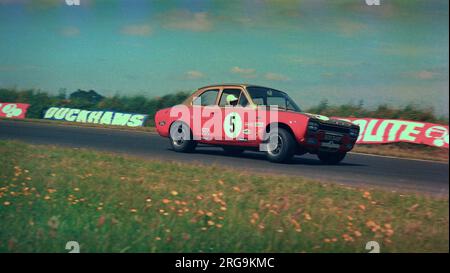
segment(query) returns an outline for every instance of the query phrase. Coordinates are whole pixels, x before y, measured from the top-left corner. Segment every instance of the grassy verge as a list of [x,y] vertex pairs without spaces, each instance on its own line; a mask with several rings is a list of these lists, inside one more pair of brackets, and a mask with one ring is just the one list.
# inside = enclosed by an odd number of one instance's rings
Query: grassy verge
[[408,143],[396,143],[394,144],[368,145],[360,144],[355,146],[353,152],[365,153],[369,154],[398,157],[412,159],[428,160],[442,162],[449,162],[449,150],[447,149],[440,148],[423,145],[420,145]]
[[208,167],[147,160],[80,149],[61,148],[52,146],[35,146],[13,141],[0,141],[0,158],[0,230],[0,252],[63,252],[67,241],[75,240],[80,243],[82,252],[365,252],[365,242],[374,240],[380,243],[382,252],[449,252],[449,200],[415,195],[404,195],[396,193],[320,183],[300,178],[242,173],[213,166]]

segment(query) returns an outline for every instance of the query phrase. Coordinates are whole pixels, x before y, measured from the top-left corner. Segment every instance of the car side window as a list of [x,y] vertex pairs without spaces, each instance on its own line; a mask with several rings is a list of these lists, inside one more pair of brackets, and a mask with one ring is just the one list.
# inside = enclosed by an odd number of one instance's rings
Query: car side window
[[267,97],[267,106],[274,105],[286,107],[288,107],[284,104],[286,104],[286,102],[285,98],[281,97]]
[[239,102],[238,104],[242,106],[242,107],[246,107],[248,104],[249,103],[247,98],[243,92],[240,97]]
[[240,99],[239,98],[241,94],[241,90],[239,89],[224,89],[222,92],[221,98],[219,104],[220,107],[224,107],[229,104],[227,101],[227,97],[231,95],[235,97],[236,99]]
[[264,101],[263,98],[259,97],[254,97],[252,98],[254,103],[257,105],[264,105]]
[[208,90],[204,92],[193,100],[193,105],[209,106],[214,105],[215,105],[216,99],[219,92],[219,90],[215,90]]

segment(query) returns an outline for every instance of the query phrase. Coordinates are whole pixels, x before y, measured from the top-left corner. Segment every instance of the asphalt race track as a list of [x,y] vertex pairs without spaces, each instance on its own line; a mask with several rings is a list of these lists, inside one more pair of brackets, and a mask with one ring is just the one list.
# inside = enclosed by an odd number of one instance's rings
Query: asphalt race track
[[167,139],[159,137],[156,133],[73,126],[15,121],[0,120],[0,139],[12,139],[19,140],[34,144],[55,144],[70,147],[84,147],[113,152],[129,154],[147,158],[191,163],[208,164],[238,168],[246,171],[266,173],[279,173],[289,175],[302,176],[329,182],[333,181],[344,184],[357,185],[367,185],[377,187],[386,187],[393,190],[421,192],[436,195],[449,196],[449,163],[442,163],[356,154],[349,154],[340,165],[333,166],[323,165],[312,155],[307,155],[296,157],[288,164],[275,164],[267,161],[263,153],[247,152],[239,156],[229,156],[224,154],[221,148],[204,146],[198,147],[194,154],[183,154],[172,151]]

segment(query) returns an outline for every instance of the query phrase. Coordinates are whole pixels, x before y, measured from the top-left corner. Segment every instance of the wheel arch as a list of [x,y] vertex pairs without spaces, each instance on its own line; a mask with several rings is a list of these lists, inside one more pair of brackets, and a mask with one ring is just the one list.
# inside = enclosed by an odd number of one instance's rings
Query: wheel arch
[[271,127],[276,125],[279,127],[277,128],[282,128],[288,131],[294,138],[295,140],[295,134],[291,127],[287,124],[282,122],[273,122],[271,123],[266,125],[265,130],[265,134],[269,133]]

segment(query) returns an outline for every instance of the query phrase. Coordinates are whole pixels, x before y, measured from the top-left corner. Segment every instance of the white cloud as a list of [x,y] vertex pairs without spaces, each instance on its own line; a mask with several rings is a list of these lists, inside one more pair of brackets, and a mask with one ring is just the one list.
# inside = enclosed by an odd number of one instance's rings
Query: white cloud
[[129,25],[125,26],[121,29],[121,33],[126,35],[135,36],[148,36],[152,34],[153,30],[151,26],[147,24],[138,24],[134,25]]
[[365,24],[359,22],[353,21],[346,19],[341,19],[336,22],[337,31],[343,36],[348,37],[349,37],[362,32],[368,30],[368,26]]
[[403,73],[404,76],[411,78],[422,80],[435,80],[444,79],[444,76],[445,74],[436,69],[431,69],[433,70],[425,70],[415,71]]
[[430,71],[422,70],[424,71],[419,71],[416,76],[420,79],[432,79],[434,76],[436,74]]
[[236,66],[234,68],[233,66],[230,70],[231,73],[238,74],[244,77],[251,78],[256,76],[255,71],[256,73],[256,70],[251,68],[243,68]]
[[192,70],[191,71],[187,71],[185,74],[186,78],[189,79],[198,79],[203,78],[205,77],[204,73],[200,72],[201,71]]
[[366,63],[360,62],[347,60],[337,59],[328,59],[324,60],[319,58],[307,57],[298,56],[292,55],[283,55],[279,58],[285,62],[297,65],[310,66],[333,67],[352,67],[359,66],[364,64]]
[[176,10],[168,13],[163,18],[165,22],[163,26],[170,29],[179,29],[199,32],[211,30],[213,25],[212,21],[210,20],[207,12],[191,12],[187,10]]
[[61,29],[61,34],[64,36],[68,37],[72,37],[76,36],[80,34],[80,29],[74,26],[68,26]]
[[287,76],[280,74],[269,72],[264,75],[264,77],[265,79],[275,81],[286,81],[290,80]]

